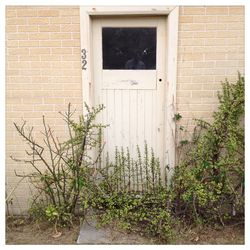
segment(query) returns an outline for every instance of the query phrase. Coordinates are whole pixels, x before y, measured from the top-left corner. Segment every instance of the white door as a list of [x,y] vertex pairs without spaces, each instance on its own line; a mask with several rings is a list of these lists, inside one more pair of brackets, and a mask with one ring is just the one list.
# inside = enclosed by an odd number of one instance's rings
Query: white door
[[163,166],[164,160],[164,144],[165,140],[164,131],[164,100],[165,96],[166,64],[165,66],[166,29],[165,24],[167,20],[163,17],[131,17],[126,18],[122,17],[105,17],[93,19],[93,29],[92,42],[94,78],[94,92],[93,101],[94,105],[100,104],[104,104],[106,108],[102,113],[101,122],[110,126],[104,130],[104,139],[105,143],[104,156],[108,151],[110,159],[114,159],[115,147],[128,147],[132,156],[136,156],[136,145],[139,145],[143,152],[145,140],[147,142],[149,149],[152,147],[156,155],[160,158],[161,166]]

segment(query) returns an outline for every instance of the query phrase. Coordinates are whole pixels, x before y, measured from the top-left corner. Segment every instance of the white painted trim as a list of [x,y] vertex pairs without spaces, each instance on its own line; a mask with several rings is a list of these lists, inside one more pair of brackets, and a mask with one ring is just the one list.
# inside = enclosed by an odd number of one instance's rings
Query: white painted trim
[[176,109],[176,94],[177,72],[177,53],[178,41],[179,7],[171,6],[94,6],[80,6],[80,21],[81,43],[81,49],[86,49],[87,53],[87,69],[82,71],[82,90],[83,102],[85,102],[91,106],[93,98],[93,67],[91,57],[92,43],[91,39],[92,35],[92,26],[91,21],[93,17],[107,15],[113,16],[116,15],[143,15],[152,16],[163,15],[167,16],[167,51],[166,55],[167,75],[166,87],[165,122],[165,134],[166,138],[165,151],[166,152],[165,163],[169,166],[168,179],[168,184],[173,172],[175,165],[175,123],[173,119]]
[[168,15],[167,30],[167,54],[166,52],[167,58],[166,57],[167,65],[167,77],[166,100],[166,107],[165,126],[165,130],[166,142],[165,147],[166,157],[166,161],[165,161],[169,168],[168,173],[167,171],[168,184],[170,184],[170,180],[172,176],[175,165],[176,159],[176,146],[175,139],[176,141],[175,130],[176,125],[174,120],[174,116],[176,112],[176,96],[177,74],[177,60],[178,36],[179,14],[179,7],[177,7]]
[[175,7],[173,6],[81,6],[81,11],[84,12],[88,13],[89,16],[102,15],[166,15],[170,13]]

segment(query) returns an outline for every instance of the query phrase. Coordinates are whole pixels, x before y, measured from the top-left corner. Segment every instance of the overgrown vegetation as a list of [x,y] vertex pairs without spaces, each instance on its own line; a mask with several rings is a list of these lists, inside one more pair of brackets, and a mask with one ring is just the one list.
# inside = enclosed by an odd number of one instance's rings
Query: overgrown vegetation
[[[20,161],[30,165],[32,168],[32,172],[26,175],[17,174],[19,177],[28,177],[38,193],[33,197],[30,212],[38,218],[44,218],[56,224],[70,224],[73,216],[76,210],[77,206],[85,201],[84,195],[86,187],[86,183],[93,177],[99,161],[101,148],[99,138],[100,129],[106,126],[99,124],[95,124],[95,119],[97,115],[105,107],[101,106],[90,109],[86,104],[85,107],[88,112],[85,116],[80,116],[79,122],[74,122],[72,118],[75,111],[72,111],[69,103],[67,113],[60,113],[66,123],[69,135],[69,140],[61,143],[55,136],[50,126],[46,124],[45,117],[43,117],[43,124],[44,130],[42,133],[44,144],[38,143],[33,134],[33,128],[28,128],[25,121],[20,127],[14,123],[16,129],[19,134],[25,141],[29,148],[26,153],[28,159],[18,159],[11,157],[16,161]],[[99,153],[95,157],[91,157],[90,152],[97,147]]]
[[240,219],[244,220],[244,77],[239,75],[238,80],[235,84],[230,84],[227,80],[222,86],[222,92],[218,94],[219,102],[218,110],[213,115],[214,120],[211,124],[202,120],[197,120],[197,126],[195,132],[191,141],[187,141],[188,152],[186,152],[185,157],[176,168],[175,174],[172,180],[172,206],[176,215],[180,215],[184,216],[192,221],[200,222],[219,221],[224,225],[226,221],[236,216]]
[[143,235],[152,236],[159,238],[164,242],[171,240],[173,237],[173,226],[176,221],[172,217],[168,207],[169,198],[164,180],[160,171],[160,166],[159,159],[155,157],[153,150],[149,153],[148,147],[145,141],[144,153],[142,154],[140,149],[137,145],[137,157],[132,160],[128,148],[125,153],[122,147],[120,151],[116,148],[115,160],[114,164],[107,161],[106,167],[102,169],[102,180],[98,185],[98,189],[95,190],[90,200],[90,206],[98,211],[99,225],[104,225],[116,220],[121,228],[126,229],[130,231],[137,232]]
[[[32,130],[25,130],[25,123],[21,126],[15,125],[18,132],[27,143],[30,148],[26,153],[30,159],[23,162],[32,165],[34,172],[25,176],[31,180],[38,192],[37,196],[33,198],[33,205],[31,211],[39,217],[45,218],[55,224],[70,224],[78,206],[83,211],[94,209],[99,220],[99,227],[114,221],[122,228],[145,235],[157,237],[163,242],[168,242],[174,238],[175,227],[182,221],[186,223],[220,223],[224,226],[230,219],[237,217],[238,222],[244,221],[244,77],[239,75],[238,80],[235,84],[223,83],[222,92],[218,95],[219,99],[218,111],[214,112],[212,124],[202,120],[196,120],[197,124],[192,140],[181,140],[180,145],[185,151],[185,156],[176,167],[171,183],[166,183],[166,172],[167,166],[161,166],[152,149],[148,149],[146,142],[143,151],[137,146],[136,157],[132,158],[129,149],[116,148],[115,159],[110,162],[108,154],[105,162],[101,162],[102,144],[101,131],[105,126],[94,122],[98,113],[102,111],[103,106],[91,109],[87,106],[88,113],[77,122],[73,122],[70,104],[67,113],[62,114],[69,130],[69,139],[61,144],[43,118],[45,146],[39,145],[33,137]],[[176,121],[181,119],[181,114],[176,114],[174,118]],[[45,156],[45,147],[50,157],[49,162]],[[93,149],[97,152],[94,156],[90,153]],[[184,130],[184,126],[180,126],[179,130]]]

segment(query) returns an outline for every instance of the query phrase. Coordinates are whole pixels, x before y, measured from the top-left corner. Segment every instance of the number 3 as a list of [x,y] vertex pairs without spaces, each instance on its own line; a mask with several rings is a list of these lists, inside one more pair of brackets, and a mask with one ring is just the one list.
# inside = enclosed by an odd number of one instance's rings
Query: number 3
[[82,57],[81,55],[82,61],[82,70],[86,70],[88,68],[84,67],[88,64],[87,63],[86,57],[87,57],[86,53],[87,53],[86,49],[82,49],[81,51],[82,53]]

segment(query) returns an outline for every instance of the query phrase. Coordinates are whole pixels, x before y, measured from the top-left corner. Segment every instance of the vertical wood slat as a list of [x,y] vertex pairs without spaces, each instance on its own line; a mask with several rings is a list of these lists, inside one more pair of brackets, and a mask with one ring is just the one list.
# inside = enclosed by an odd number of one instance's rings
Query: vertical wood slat
[[137,104],[138,102],[137,109],[137,138],[136,142],[142,150],[144,146],[144,139],[145,141],[144,133],[145,129],[144,114],[145,110],[144,101],[145,103],[144,94],[144,90],[137,90]]
[[130,121],[130,111],[129,106],[130,108],[130,103],[129,90],[123,90],[122,93],[122,122],[121,120],[122,126],[122,132],[121,130],[122,138],[122,145],[125,149],[130,146],[130,125],[129,127]]
[[131,157],[135,157],[136,155],[136,147],[137,129],[137,115],[138,117],[137,110],[137,90],[130,90],[129,93],[130,97],[129,95],[130,100],[129,107],[130,119],[129,123],[130,137],[130,143],[129,147],[131,151]]

